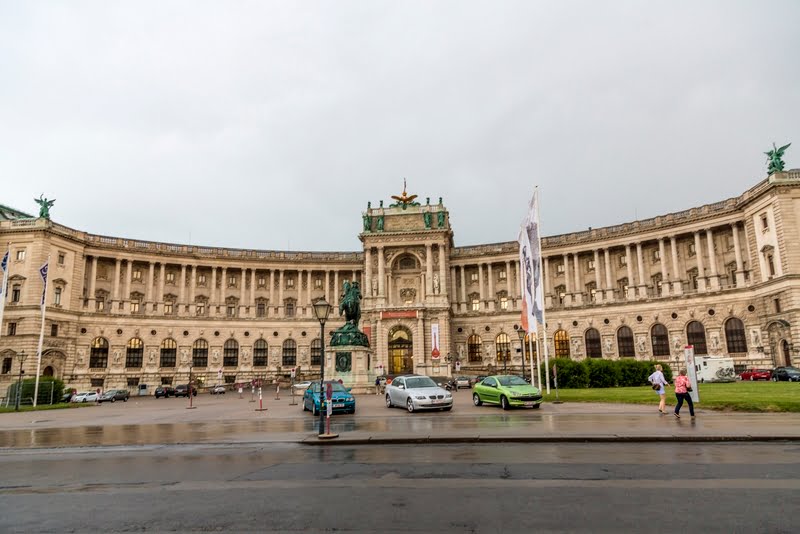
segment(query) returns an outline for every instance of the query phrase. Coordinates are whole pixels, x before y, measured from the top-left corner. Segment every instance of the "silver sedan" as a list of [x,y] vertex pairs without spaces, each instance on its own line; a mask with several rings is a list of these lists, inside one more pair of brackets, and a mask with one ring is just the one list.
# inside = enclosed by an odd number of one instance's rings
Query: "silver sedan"
[[410,412],[422,409],[439,409],[447,411],[451,410],[453,405],[453,398],[451,393],[440,387],[430,377],[421,375],[396,376],[386,387],[385,401],[387,407],[399,406],[404,407]]

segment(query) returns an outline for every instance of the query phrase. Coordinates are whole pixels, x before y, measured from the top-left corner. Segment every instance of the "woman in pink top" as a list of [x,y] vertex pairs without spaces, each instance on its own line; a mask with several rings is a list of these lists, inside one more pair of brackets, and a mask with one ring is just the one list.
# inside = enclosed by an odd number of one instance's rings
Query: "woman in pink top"
[[688,404],[691,417],[695,417],[693,402],[687,388],[691,388],[691,383],[687,376],[687,371],[683,369],[679,372],[679,376],[674,380],[674,385],[677,402],[674,412],[675,417],[680,418],[679,413],[685,399]]

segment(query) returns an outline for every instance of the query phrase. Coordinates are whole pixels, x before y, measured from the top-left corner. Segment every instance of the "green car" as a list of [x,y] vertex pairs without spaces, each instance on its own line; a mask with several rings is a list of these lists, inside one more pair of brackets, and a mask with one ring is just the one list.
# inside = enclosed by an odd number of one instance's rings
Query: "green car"
[[513,407],[527,407],[538,409],[542,401],[541,391],[518,376],[510,375],[499,375],[497,376],[490,376],[474,386],[473,402],[476,406],[480,406],[484,403],[501,405],[505,411]]

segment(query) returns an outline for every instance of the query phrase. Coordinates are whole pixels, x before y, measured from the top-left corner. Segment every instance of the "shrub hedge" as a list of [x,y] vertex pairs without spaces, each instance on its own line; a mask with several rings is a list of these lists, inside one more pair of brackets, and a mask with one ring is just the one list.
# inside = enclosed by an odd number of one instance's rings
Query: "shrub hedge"
[[[60,402],[63,395],[64,383],[59,379],[49,376],[39,376],[39,387],[37,404],[50,404],[52,398],[52,403],[56,404]],[[22,380],[22,404],[30,404],[34,395],[35,387],[35,378],[26,378]],[[12,405],[16,400],[18,382],[14,381],[7,389],[7,396]]]
[[[592,359],[577,361],[566,358],[557,358],[550,362],[550,375],[551,383],[554,383],[553,365],[557,367],[558,388],[603,388],[620,386],[629,387],[647,385],[649,376],[654,372],[654,365],[658,363],[662,365],[664,375],[667,382],[672,383],[672,371],[668,363],[653,361],[641,361],[629,359],[612,360]],[[541,367],[542,373],[546,372],[543,363]]]

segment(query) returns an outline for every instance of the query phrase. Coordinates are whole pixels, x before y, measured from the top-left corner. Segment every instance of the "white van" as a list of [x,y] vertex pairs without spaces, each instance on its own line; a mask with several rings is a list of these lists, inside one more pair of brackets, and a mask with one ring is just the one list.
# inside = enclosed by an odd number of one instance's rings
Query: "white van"
[[730,382],[734,381],[736,377],[734,369],[734,363],[733,358],[727,357],[712,357],[700,356],[695,358],[695,369],[698,382]]

